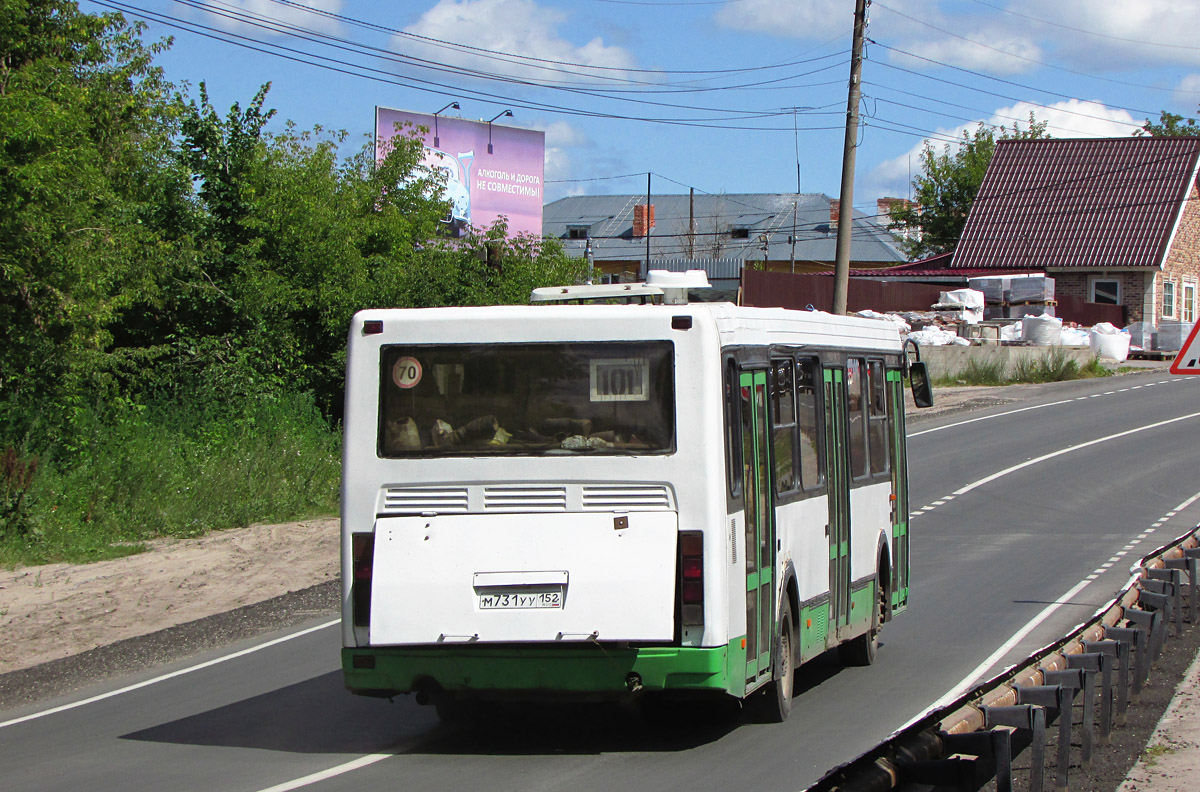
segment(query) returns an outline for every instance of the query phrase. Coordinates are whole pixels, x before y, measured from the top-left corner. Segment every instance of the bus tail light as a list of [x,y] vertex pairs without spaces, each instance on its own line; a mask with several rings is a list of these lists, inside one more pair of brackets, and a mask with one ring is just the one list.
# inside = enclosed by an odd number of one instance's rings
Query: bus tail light
[[686,625],[703,625],[704,584],[703,565],[703,534],[699,532],[681,532],[679,538],[679,561],[681,584],[680,598],[682,623]]
[[353,625],[358,626],[369,626],[374,540],[374,534],[357,533],[352,535],[352,584],[351,591],[353,615]]

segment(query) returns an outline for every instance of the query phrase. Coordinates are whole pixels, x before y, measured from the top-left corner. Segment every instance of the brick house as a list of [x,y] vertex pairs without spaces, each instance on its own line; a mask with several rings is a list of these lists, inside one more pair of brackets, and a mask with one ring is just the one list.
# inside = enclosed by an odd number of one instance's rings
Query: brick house
[[1197,190],[1197,168],[1200,163],[1200,138],[1133,137],[1108,139],[999,140],[947,273],[1043,272],[1054,279],[1056,296],[1082,297],[1086,302],[1124,306],[1126,322],[1195,322],[1200,271],[1200,194]]

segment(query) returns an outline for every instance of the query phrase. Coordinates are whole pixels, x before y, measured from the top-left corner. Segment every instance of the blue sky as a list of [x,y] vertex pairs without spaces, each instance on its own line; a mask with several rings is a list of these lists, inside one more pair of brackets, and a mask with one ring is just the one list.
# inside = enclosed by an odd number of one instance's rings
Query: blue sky
[[[800,190],[838,196],[854,0],[409,0],[400,3],[357,0],[80,0],[84,11],[122,10],[129,18],[153,19],[146,38],[174,36],[174,46],[157,61],[176,83],[205,84],[218,110],[249,101],[262,83],[272,82],[267,105],[276,109],[275,129],[290,119],[302,128],[346,129],[357,142],[370,132],[375,105],[430,113],[459,100],[461,117],[486,120],[512,108],[503,122],[546,131],[546,199],[572,194],[644,192],[650,170],[653,192],[790,192]],[[941,147],[978,123],[1025,125],[1031,112],[1057,137],[1126,136],[1162,110],[1195,117],[1200,99],[1200,2],[1155,0],[1118,3],[1111,0],[888,0],[870,5],[854,203],[872,212],[879,196],[907,196],[910,173],[926,140]]]

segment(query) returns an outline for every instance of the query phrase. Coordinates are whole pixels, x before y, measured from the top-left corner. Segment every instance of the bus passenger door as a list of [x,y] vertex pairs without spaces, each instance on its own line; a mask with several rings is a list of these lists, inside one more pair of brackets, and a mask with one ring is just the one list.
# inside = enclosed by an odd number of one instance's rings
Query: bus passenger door
[[850,471],[846,421],[847,401],[847,388],[844,368],[823,368],[828,479],[828,514],[830,617],[829,638],[836,644],[839,631],[849,623],[850,597],[850,512],[849,485]]
[[892,600],[888,605],[893,614],[907,608],[909,583],[909,502],[904,405],[904,388],[900,370],[888,370],[886,375],[888,382],[888,416],[893,435],[892,484],[893,505],[892,526],[893,541],[892,546]]
[[775,622],[773,574],[775,557],[774,524],[774,489],[771,481],[770,438],[767,416],[767,371],[742,371],[740,375],[742,439],[746,550],[745,555],[747,603],[746,618],[747,635],[746,654],[747,661],[746,678],[748,690],[770,675]]

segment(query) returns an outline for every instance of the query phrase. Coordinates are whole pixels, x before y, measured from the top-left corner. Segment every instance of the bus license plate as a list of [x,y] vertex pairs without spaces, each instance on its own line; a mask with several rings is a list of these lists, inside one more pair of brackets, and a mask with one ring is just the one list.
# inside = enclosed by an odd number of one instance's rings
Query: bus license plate
[[535,590],[492,592],[482,592],[478,594],[479,600],[479,606],[480,610],[497,609],[530,609],[545,608],[556,609],[562,607],[563,591],[557,588],[552,590]]

